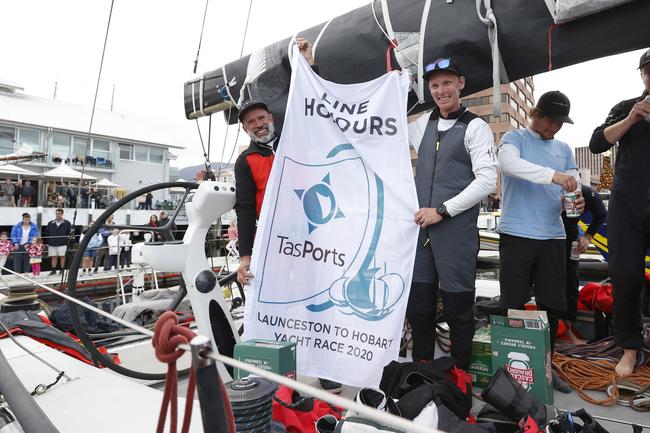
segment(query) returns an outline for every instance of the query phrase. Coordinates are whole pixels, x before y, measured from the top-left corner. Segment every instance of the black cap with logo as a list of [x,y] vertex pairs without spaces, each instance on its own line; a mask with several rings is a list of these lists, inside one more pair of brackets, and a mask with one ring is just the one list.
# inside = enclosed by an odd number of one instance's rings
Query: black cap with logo
[[642,68],[645,65],[649,63],[650,63],[650,49],[649,49],[645,52],[644,52],[640,58],[639,65],[638,69]]
[[270,112],[266,104],[260,101],[251,99],[243,102],[241,106],[238,108],[239,114],[238,112],[238,117],[241,123],[243,117],[246,112],[254,108],[261,108],[269,112]]
[[544,116],[553,120],[573,124],[574,122],[569,118],[570,104],[569,98],[566,95],[559,91],[550,91],[543,94],[539,99],[536,106],[542,113]]

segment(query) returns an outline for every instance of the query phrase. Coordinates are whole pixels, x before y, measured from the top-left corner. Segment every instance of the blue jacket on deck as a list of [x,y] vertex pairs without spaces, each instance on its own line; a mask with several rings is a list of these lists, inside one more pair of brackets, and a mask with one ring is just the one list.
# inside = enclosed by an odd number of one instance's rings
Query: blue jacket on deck
[[[22,221],[13,226],[11,233],[11,239],[14,244],[20,245],[22,237]],[[38,236],[38,228],[34,222],[30,222],[31,227],[29,232],[28,243],[32,243],[33,238]]]

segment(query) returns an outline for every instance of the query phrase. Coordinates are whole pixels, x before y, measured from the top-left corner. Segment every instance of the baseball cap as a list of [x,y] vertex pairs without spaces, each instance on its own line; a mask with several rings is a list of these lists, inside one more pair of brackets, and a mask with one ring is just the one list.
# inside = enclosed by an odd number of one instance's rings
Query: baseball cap
[[449,71],[459,76],[463,75],[460,69],[457,64],[455,64],[451,58],[440,58],[426,65],[424,69],[423,79],[428,80],[434,72],[441,71]]
[[645,52],[644,52],[640,58],[639,65],[639,69],[650,62],[650,49],[649,49]]
[[550,91],[543,94],[539,99],[536,106],[543,114],[544,116],[553,120],[573,124],[574,122],[569,118],[570,104],[569,98],[566,95],[559,91]]
[[239,109],[238,117],[241,123],[243,117],[246,112],[254,108],[261,108],[269,112],[270,112],[266,104],[262,102],[257,100],[250,99],[243,102]]

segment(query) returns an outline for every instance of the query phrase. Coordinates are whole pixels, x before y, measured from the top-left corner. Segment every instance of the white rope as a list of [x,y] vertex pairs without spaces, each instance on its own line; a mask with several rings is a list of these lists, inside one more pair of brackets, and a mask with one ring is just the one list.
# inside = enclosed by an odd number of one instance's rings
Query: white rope
[[421,19],[420,30],[420,47],[418,55],[418,60],[417,77],[418,82],[417,93],[418,100],[421,104],[425,101],[424,96],[424,81],[422,77],[424,73],[424,62],[423,58],[424,54],[424,40],[426,32],[426,27],[430,8],[431,0],[426,0],[425,3]]
[[325,31],[330,24],[333,20],[335,18],[333,18],[326,22],[326,23],[320,31],[312,47],[312,54],[315,62],[316,64],[315,58],[316,60],[316,53],[317,47]]
[[[492,62],[493,92],[493,115],[499,117],[501,113],[501,93],[500,86],[502,82],[501,78],[502,74],[508,83],[507,74],[500,53],[498,41],[498,29],[496,17],[491,7],[491,0],[480,0],[476,0],[476,7],[478,18],[482,22],[488,27],[488,37],[491,49]],[[485,16],[481,16],[481,3],[482,1],[486,11]]]
[[[253,374],[294,389],[301,393],[356,412],[361,415],[381,424],[401,429],[406,432],[421,433],[443,433],[438,430],[426,427],[388,413],[379,411],[373,408],[344,398],[278,374],[258,368],[253,365],[242,362],[214,352],[203,355],[227,365],[247,371]],[[45,285],[28,277],[5,268],[9,272],[35,285],[45,289],[78,305],[88,309],[149,337],[153,337],[154,332],[146,328],[127,321]],[[186,351],[192,351],[189,345],[182,344],[178,347]]]
[[[378,27],[384,35],[388,41],[392,47],[394,42],[393,39],[395,38],[390,36],[387,32],[382,26],[379,21],[375,8],[374,1],[371,4],[372,14],[373,12],[373,17]],[[393,48],[400,52],[399,53],[409,60],[412,64],[417,65],[418,63],[409,57],[405,52],[401,50],[396,43]],[[388,22],[388,12],[386,8],[386,11],[382,11],[385,21]],[[390,31],[392,34],[392,27]],[[422,51],[420,48],[420,53]]]

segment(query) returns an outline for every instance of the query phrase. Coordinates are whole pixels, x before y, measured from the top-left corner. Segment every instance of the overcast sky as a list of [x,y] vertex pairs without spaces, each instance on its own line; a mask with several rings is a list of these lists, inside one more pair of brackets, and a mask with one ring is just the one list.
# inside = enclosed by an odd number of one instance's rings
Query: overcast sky
[[[199,39],[205,4],[205,0],[116,0],[114,8],[97,107],[110,109],[112,88],[115,84],[114,111],[126,114],[133,113],[165,121],[169,128],[169,134],[181,138],[188,147],[173,164],[181,167],[203,161],[195,121],[184,120],[183,83],[193,77],[192,69]],[[92,106],[103,41],[110,4],[109,0],[23,0],[0,2],[0,14],[3,18],[0,34],[4,57],[0,65],[0,80],[9,80],[22,86],[28,94],[51,98],[58,82],[57,100]],[[642,50],[590,62],[535,76],[536,98],[547,90],[562,90],[572,101],[571,115],[576,125],[566,125],[557,136],[574,146],[586,145],[595,126],[603,121],[610,108],[620,100],[640,95],[642,86],[636,66]],[[368,0],[283,1],[253,0],[250,24],[244,47],[245,54],[355,8],[368,4]],[[212,0],[209,6],[197,73],[212,70],[239,57],[248,7],[246,0],[226,2]],[[213,121],[211,161],[220,161],[226,126],[220,114]],[[234,143],[235,129],[231,128],[225,155],[227,160]],[[207,119],[201,119],[200,124],[207,138]],[[248,142],[242,132],[239,143]]]

